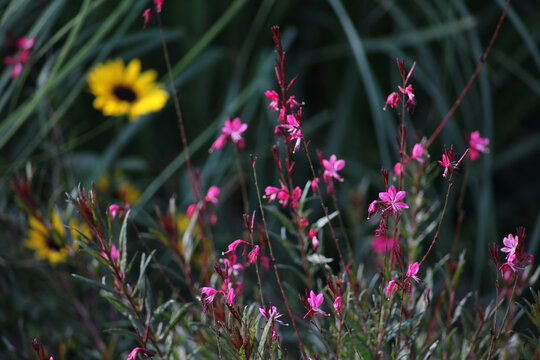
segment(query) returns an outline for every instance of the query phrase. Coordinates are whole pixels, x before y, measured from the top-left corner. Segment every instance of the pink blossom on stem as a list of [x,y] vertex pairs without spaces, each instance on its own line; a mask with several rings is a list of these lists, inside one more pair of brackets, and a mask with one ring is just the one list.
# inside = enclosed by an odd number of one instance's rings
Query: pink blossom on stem
[[277,92],[273,90],[268,90],[265,92],[265,96],[271,101],[268,107],[274,110],[272,111],[274,112],[279,110],[279,100],[280,100],[279,96]]
[[342,301],[342,297],[340,296],[339,296],[335,298],[333,305],[335,309],[338,314],[341,314]]
[[390,280],[386,288],[387,298],[388,299],[390,299],[393,294],[399,289],[399,282],[396,280]]
[[423,156],[425,150],[424,149],[421,144],[415,144],[413,148],[412,153],[411,160],[416,160],[421,163],[425,162],[424,161],[421,157]]
[[151,353],[147,350],[140,347],[135,347],[130,353],[127,358],[127,360],[136,360],[139,352],[145,354],[149,354]]
[[308,238],[310,241],[312,245],[314,251],[316,251],[317,250],[319,246],[319,242],[317,236],[317,229],[315,228],[311,228],[308,233]]
[[515,254],[519,241],[518,242],[518,237],[511,234],[507,234],[509,235],[503,239],[503,244],[506,246],[502,248],[501,249],[502,252],[508,253],[507,257],[508,256],[512,254]]
[[400,200],[404,199],[406,195],[405,191],[396,192],[395,186],[391,185],[387,192],[380,192],[379,197],[386,208],[385,210],[390,209],[395,213],[397,213],[403,209],[407,209],[408,205]]
[[288,325],[281,320],[277,320],[283,316],[283,314],[280,314],[277,310],[275,306],[271,306],[269,309],[265,307],[263,308],[259,308],[260,313],[268,320],[273,320],[283,325],[287,326]]
[[445,177],[448,175],[448,171],[451,169],[452,163],[451,161],[446,154],[443,154],[442,157],[442,161],[440,160],[437,162],[444,167],[443,177],[447,178]]
[[145,29],[152,16],[151,9],[147,9],[143,12],[142,16],[144,19],[143,29],[144,27]]
[[161,13],[162,10],[163,0],[154,0],[153,2],[156,8],[156,11],[159,13]]
[[[201,299],[204,302],[208,304],[213,302],[216,295],[219,294],[224,294],[224,292],[220,290],[217,290],[211,287],[203,287],[201,291]],[[203,295],[206,297],[202,297]]]
[[192,217],[194,213],[198,210],[198,204],[194,203],[189,206],[186,212],[187,217],[190,218]]
[[223,135],[218,136],[218,137],[212,145],[209,150],[209,153],[212,153],[215,149],[220,150],[224,148],[227,143],[227,136],[222,134]]
[[397,162],[394,167],[395,178],[396,177],[401,177],[402,175],[404,166],[400,163],[402,162]]
[[227,301],[227,304],[231,306],[233,305],[236,297],[235,291],[233,287],[231,287],[228,292],[226,297]]
[[205,198],[205,201],[217,204],[219,200],[218,201],[217,196],[219,196],[220,191],[219,187],[215,186],[211,186],[209,189]]
[[317,190],[318,183],[320,182],[320,178],[318,177],[316,177],[316,178],[312,180],[311,184],[311,188],[314,194],[316,195],[317,193],[316,188]]
[[231,139],[233,143],[239,143],[242,139],[243,141],[241,134],[248,128],[247,124],[241,122],[239,118],[238,117],[231,120],[227,120],[225,121],[225,125],[222,129],[222,133],[226,135],[230,136]]
[[391,106],[389,107],[394,108],[396,107],[399,100],[400,99],[398,94],[396,92],[392,92],[387,98],[386,103],[383,109],[384,110],[386,110],[387,106]]
[[298,151],[298,149],[300,145],[301,140],[303,139],[303,135],[301,127],[301,123],[298,121],[296,116],[292,114],[288,114],[286,117],[286,123],[281,126],[286,129],[287,129],[288,132],[291,140],[296,139],[296,142],[293,151],[294,152]]
[[[232,242],[232,243],[228,245],[228,247],[227,251],[222,253],[222,255],[224,255],[230,253],[235,252],[237,247],[242,244],[245,246],[251,245],[249,242],[242,240],[239,239]],[[245,253],[245,249],[244,247],[244,251]]]
[[6,56],[3,62],[7,65],[13,66],[10,76],[14,78],[18,77],[22,71],[23,67],[29,59],[30,55],[30,50],[33,46],[35,42],[35,37],[30,38],[23,36],[17,40],[16,46],[18,51],[12,56]]
[[252,264],[254,264],[257,260],[257,259],[260,255],[260,247],[257,245],[255,245],[251,251],[248,254],[249,263]]
[[113,204],[109,206],[108,210],[111,215],[111,218],[114,220],[118,215],[119,217],[123,216],[124,210],[124,208],[116,204]]
[[479,157],[479,152],[488,153],[490,149],[486,148],[489,143],[489,139],[481,137],[479,131],[473,131],[468,139],[469,153],[469,157],[472,161],[476,161]]
[[324,298],[323,293],[317,294],[317,295],[312,291],[314,290],[310,290],[310,295],[307,301],[309,304],[311,308],[308,312],[304,317],[305,318],[306,318],[312,315],[316,312],[318,312],[325,316],[330,316],[319,308],[320,305],[324,302]]
[[337,172],[343,169],[345,165],[345,160],[337,160],[336,155],[331,155],[329,160],[322,159],[322,164],[325,170],[323,176],[324,181],[328,184],[334,178],[342,183],[343,180]]
[[421,280],[420,279],[416,274],[417,274],[419,270],[419,266],[418,262],[415,262],[409,265],[406,277],[408,278],[412,278],[414,280],[418,283],[420,283]]

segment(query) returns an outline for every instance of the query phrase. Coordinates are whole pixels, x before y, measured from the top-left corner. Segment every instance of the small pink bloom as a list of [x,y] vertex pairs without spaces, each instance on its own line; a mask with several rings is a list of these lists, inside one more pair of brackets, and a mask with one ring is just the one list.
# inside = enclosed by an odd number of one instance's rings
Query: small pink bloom
[[318,312],[325,316],[329,316],[330,315],[326,313],[320,309],[319,308],[320,305],[324,302],[324,298],[323,293],[321,293],[317,295],[312,291],[314,290],[310,290],[310,295],[307,301],[311,307],[311,308],[308,312],[304,317],[305,318],[312,315],[316,312]]
[[300,222],[300,227],[303,229],[305,229],[308,224],[309,224],[309,220],[305,217],[301,217]]
[[383,110],[386,110],[387,106],[389,106],[392,108],[396,107],[399,100],[399,96],[396,92],[392,92],[387,98],[385,106],[384,106]]
[[116,204],[111,204],[108,209],[112,219],[114,220],[118,215],[120,217],[123,216],[124,210],[124,208]]
[[311,184],[311,188],[314,194],[316,195],[317,193],[316,189],[317,189],[318,184],[320,180],[317,176],[316,178],[312,180]]
[[376,205],[379,203],[377,202],[379,201],[375,200],[371,202],[368,208],[368,216],[376,211]]
[[230,136],[231,139],[233,143],[237,143],[242,140],[241,132],[242,133],[248,128],[248,124],[242,123],[238,117],[231,120],[227,120],[225,121],[225,125],[222,129],[222,133],[226,135]]
[[399,289],[399,282],[396,280],[390,280],[386,288],[387,298],[388,299],[390,299],[393,294]]
[[268,310],[265,306],[265,308],[259,308],[260,313],[268,320],[274,320],[279,323],[286,326],[288,325],[282,321],[278,319],[284,315],[279,313],[278,313],[276,308],[275,306],[271,306]]
[[19,38],[16,44],[18,50],[19,51],[12,56],[8,56],[4,59],[4,63],[7,65],[13,66],[10,76],[14,78],[18,77],[22,71],[24,65],[28,60],[30,56],[30,48],[34,45],[35,41],[35,37],[30,38],[24,37]]
[[295,100],[295,96],[291,96],[287,101],[286,104],[291,110],[297,107],[301,105]]
[[[149,354],[151,353],[147,350],[139,347],[135,347],[130,353],[127,358],[127,360],[136,360],[137,358],[138,353],[140,352],[144,354]],[[52,360],[52,357],[51,358]]]
[[212,303],[214,300],[215,296],[219,293],[223,294],[223,291],[217,290],[211,287],[203,287],[201,291],[201,298],[203,294],[205,297],[201,299],[203,302],[208,303]]
[[192,217],[194,213],[198,210],[198,205],[194,203],[189,206],[186,212],[187,217],[190,218]]
[[163,0],[154,0],[153,2],[156,7],[156,11],[159,13],[161,13],[162,10]]
[[151,9],[147,9],[143,12],[142,16],[144,19],[143,29],[144,27],[145,29],[152,16],[151,11]]
[[418,262],[413,262],[415,263],[410,264],[408,268],[407,276],[405,277],[414,279],[417,283],[420,283],[420,278],[415,275],[417,274],[419,269],[419,265]]
[[22,50],[28,50],[32,48],[32,47],[35,43],[35,37],[29,38],[25,36],[22,37],[17,40],[17,47]]
[[211,186],[209,189],[205,198],[205,201],[217,204],[219,200],[217,198],[218,194],[219,196],[220,191],[219,187],[215,186]]
[[116,262],[119,257],[119,250],[115,247],[114,243],[111,248],[111,257],[114,263],[115,262]]
[[215,149],[220,150],[225,147],[225,146],[227,143],[227,136],[222,134],[222,135],[219,136],[212,145],[210,149],[209,148],[209,153],[212,153]]
[[417,162],[423,163],[424,161],[424,160],[420,158],[423,156],[424,152],[424,148],[419,144],[415,144],[413,148],[412,153],[411,160],[413,159],[419,161]]
[[402,176],[403,168],[403,164],[402,166],[401,162],[397,162],[394,167],[394,172],[396,177],[400,177]]
[[265,93],[265,95],[271,102],[268,107],[273,109],[274,112],[279,110],[279,96],[276,91],[272,90],[272,91],[267,90]]
[[345,165],[345,160],[337,160],[336,155],[331,155],[329,160],[322,159],[322,164],[325,169],[323,176],[324,180],[327,184],[334,178],[342,183],[343,180],[337,172],[343,169]]
[[292,195],[291,198],[291,203],[294,209],[296,209],[301,198],[302,192],[300,188],[300,187],[297,186],[294,190]]
[[516,249],[519,241],[517,236],[513,236],[512,234],[508,234],[508,237],[503,238],[503,245],[504,243],[505,247],[501,248],[501,252],[510,253],[506,256],[510,256],[510,254],[515,254]]
[[415,95],[413,94],[412,85],[410,84],[404,89],[400,86],[398,86],[399,89],[402,93],[407,95],[409,100],[410,100],[414,99]]
[[469,150],[469,156],[472,161],[476,161],[479,157],[479,152],[488,153],[490,149],[486,148],[489,143],[489,139],[481,137],[479,131],[473,131],[470,135],[468,140]]
[[317,236],[317,229],[313,228],[309,229],[308,238],[310,240],[314,251],[315,251],[318,249],[319,243]]
[[226,298],[227,300],[227,304],[231,306],[234,304],[235,298],[236,297],[235,292],[233,287],[231,287],[228,292]]
[[452,164],[450,160],[446,154],[443,154],[442,157],[442,161],[440,160],[437,162],[444,167],[443,177],[446,177],[448,174],[449,169],[451,168]]
[[335,298],[333,305],[335,309],[338,314],[341,314],[342,301],[342,297],[340,296],[339,296]]
[[[222,253],[222,255],[224,255],[228,253],[235,252],[237,247],[242,244],[245,246],[251,245],[251,244],[243,240],[238,239],[238,240],[233,241],[232,243],[228,245],[228,247],[227,251]],[[244,247],[244,251],[245,253],[245,249]]]
[[249,263],[252,264],[254,264],[257,260],[257,259],[260,255],[260,247],[257,245],[255,245],[251,251],[248,254]]
[[376,253],[379,253],[384,254],[388,246],[388,250],[392,249],[394,245],[394,240],[384,235],[376,235],[373,240],[372,245],[372,251]]
[[387,192],[380,192],[379,197],[382,201],[386,208],[391,210],[396,213],[403,209],[407,209],[408,205],[406,203],[399,201],[406,197],[406,192],[402,191],[396,192],[395,186],[391,185]]

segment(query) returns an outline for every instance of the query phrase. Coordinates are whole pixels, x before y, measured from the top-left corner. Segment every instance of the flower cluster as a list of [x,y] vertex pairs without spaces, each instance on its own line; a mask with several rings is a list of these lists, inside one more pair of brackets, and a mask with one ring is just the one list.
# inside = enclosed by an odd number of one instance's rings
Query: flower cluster
[[517,235],[508,234],[508,236],[503,238],[504,247],[499,250],[507,254],[506,258],[506,262],[501,266],[501,271],[508,268],[515,272],[519,269],[523,269],[524,268],[533,262],[534,258],[532,254],[526,254],[524,249],[525,229],[521,227],[517,229]]
[[23,36],[17,40],[16,45],[17,52],[14,55],[5,57],[4,63],[9,66],[13,66],[10,76],[14,78],[18,77],[22,71],[23,67],[27,62],[30,56],[31,50],[35,42],[35,37],[30,38]]

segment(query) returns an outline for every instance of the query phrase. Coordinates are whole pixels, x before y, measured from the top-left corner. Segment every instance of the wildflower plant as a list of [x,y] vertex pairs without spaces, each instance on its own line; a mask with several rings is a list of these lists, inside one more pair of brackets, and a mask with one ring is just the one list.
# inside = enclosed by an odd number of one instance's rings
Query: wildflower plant
[[[486,30],[491,40],[470,65],[465,54],[456,63],[467,65],[446,74],[442,86],[427,43],[446,39],[449,58],[454,36],[463,41],[480,26],[469,18],[463,1],[446,5],[444,15],[459,16],[449,22],[423,24],[421,14],[440,15],[437,3],[420,2],[419,14],[400,3],[377,9],[363,20],[374,29],[396,19],[400,36],[363,37],[348,16],[358,5],[328,0],[335,19],[327,23],[316,3],[304,4],[296,27],[265,26],[297,7],[296,2],[254,4],[241,0],[211,6],[219,17],[204,35],[190,29],[188,23],[207,24],[199,16],[205,7],[159,0],[82,1],[75,17],[61,25],[54,22],[65,3],[55,0],[38,9],[22,6],[36,23],[29,29],[14,1],[9,1],[0,27],[6,27],[5,69],[0,77],[0,112],[6,116],[0,125],[0,146],[7,176],[0,188],[0,222],[7,237],[0,260],[3,270],[1,307],[0,334],[7,358],[72,359],[266,359],[537,358],[540,341],[540,293],[536,290],[540,269],[535,262],[538,228],[528,238],[524,227],[514,228],[488,221],[493,202],[491,183],[508,176],[503,170],[526,145],[500,151],[504,132],[474,118],[476,107],[488,112],[492,94],[482,93],[482,102],[472,100],[488,85],[484,65],[510,8],[507,0],[495,29]],[[304,21],[316,20],[329,26],[340,24],[351,52],[340,46],[321,46],[302,56],[303,40],[323,45],[332,32],[310,40]],[[499,51],[489,68],[521,73]],[[312,86],[325,63],[340,64],[325,80],[325,86]],[[372,51],[382,51],[381,59],[392,59],[396,53],[406,57],[373,64]],[[535,221],[523,210],[518,219],[529,227]],[[501,70],[492,86],[505,82],[510,73]],[[490,177],[490,163],[497,163],[499,177]],[[447,106],[454,89],[462,89],[452,106]],[[363,86],[359,86],[350,69],[358,69]],[[376,121],[365,126],[367,107]],[[341,67],[342,58],[351,56],[350,67]],[[517,97],[505,92],[514,108]],[[338,104],[328,113],[325,102]],[[253,7],[258,10],[254,17],[245,16]],[[215,44],[231,41],[229,49]],[[411,43],[421,51],[408,51]],[[493,266],[485,266],[489,254]]]

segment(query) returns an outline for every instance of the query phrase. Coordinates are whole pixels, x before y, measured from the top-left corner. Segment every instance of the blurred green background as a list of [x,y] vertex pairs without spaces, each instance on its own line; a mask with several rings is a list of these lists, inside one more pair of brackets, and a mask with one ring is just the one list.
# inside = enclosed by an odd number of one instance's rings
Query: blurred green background
[[[394,59],[404,57],[407,68],[417,62],[412,81],[418,104],[408,124],[409,144],[431,135],[466,84],[491,37],[505,1],[420,0],[398,1],[247,0],[177,1],[164,0],[162,20],[194,164],[200,169],[204,189],[214,184],[223,188],[216,239],[223,247],[242,230],[240,190],[236,184],[233,150],[229,148],[209,155],[207,151],[229,115],[249,124],[243,169],[249,170],[249,154],[256,154],[261,187],[278,184],[270,149],[275,121],[263,91],[277,88],[273,67],[274,55],[270,26],[280,25],[287,57],[287,76],[300,75],[291,91],[298,100],[304,101],[304,130],[313,150],[319,148],[327,159],[333,153],[347,161],[338,193],[358,260],[369,254],[374,225],[365,221],[367,207],[383,187],[379,173],[380,167],[391,168],[399,158],[395,139],[398,117],[394,111],[382,111],[387,95],[401,83]],[[173,193],[184,211],[192,200],[173,103],[170,99],[165,109],[131,123],[125,118],[107,118],[93,108],[86,82],[87,73],[97,64],[111,58],[140,58],[144,69],[157,68],[162,82],[169,87],[156,18],[143,30],[142,10],[151,6],[151,1],[0,0],[0,19],[2,58],[10,54],[9,41],[24,35],[37,37],[30,61],[18,80],[9,79],[10,68],[4,66],[0,75],[0,174],[8,180],[31,162],[36,171],[37,189],[52,202],[63,203],[65,192],[71,192],[79,183],[87,187],[104,175],[121,171],[142,193],[134,209],[138,222],[148,224],[156,206],[164,210]],[[493,276],[486,244],[500,241],[518,225],[528,228],[528,251],[538,254],[540,239],[540,215],[537,166],[540,147],[540,48],[540,7],[535,0],[514,2],[484,67],[460,107],[429,150],[432,160],[440,160],[444,145],[453,145],[460,155],[466,148],[464,134],[476,130],[490,139],[490,153],[464,169],[457,178],[434,258],[438,259],[450,250],[456,227],[455,205],[465,177],[464,219],[458,247],[467,251],[467,266],[473,288],[491,291]],[[13,196],[4,182],[0,186],[1,249],[6,265],[14,254],[30,257],[13,250],[22,236],[16,225],[25,222],[14,206]],[[438,174],[426,196],[443,201],[447,183]],[[301,187],[309,174],[302,153],[298,155],[296,176]],[[252,209],[256,206],[252,174],[246,170]]]

